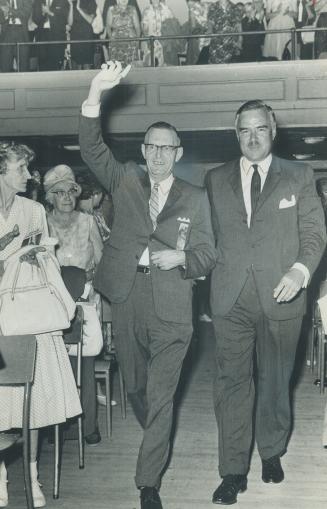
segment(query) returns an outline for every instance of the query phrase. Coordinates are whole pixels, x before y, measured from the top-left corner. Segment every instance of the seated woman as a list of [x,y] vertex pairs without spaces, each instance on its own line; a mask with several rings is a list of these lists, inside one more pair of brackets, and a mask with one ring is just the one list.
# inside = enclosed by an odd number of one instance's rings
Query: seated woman
[[[38,433],[39,428],[65,422],[67,418],[73,417],[81,413],[80,402],[66,349],[60,332],[37,335],[37,347],[34,380],[31,392],[30,422],[31,432],[30,461],[34,507],[44,507],[45,499],[38,482],[37,463]],[[26,191],[27,182],[31,177],[27,166],[34,157],[34,152],[25,145],[10,143],[1,143],[0,148],[0,227],[1,237],[7,239],[1,243],[0,256],[0,280],[4,271],[4,262],[24,244],[36,236],[40,236],[42,242],[46,243],[48,236],[48,230],[44,207],[35,201],[16,195]],[[24,393],[24,386],[0,386],[0,399],[1,403],[0,420],[0,432],[14,428],[21,428]],[[7,475],[4,457],[0,457],[0,507],[4,507],[8,504]],[[34,263],[31,256],[30,261]]]
[[[99,231],[93,216],[76,211],[76,201],[81,192],[81,187],[77,183],[73,172],[70,167],[63,164],[50,169],[45,175],[43,182],[46,200],[53,209],[47,215],[50,234],[58,239],[58,246],[56,250],[56,255],[61,266],[75,266],[86,271],[86,280],[85,291],[82,297],[90,302],[100,305],[100,296],[93,291],[92,280],[95,269],[101,257],[103,245]],[[94,363],[95,357],[83,357],[82,376],[82,403],[84,414],[84,430],[86,442],[90,445],[96,445],[101,439],[97,424],[96,405],[96,387],[94,371]]]

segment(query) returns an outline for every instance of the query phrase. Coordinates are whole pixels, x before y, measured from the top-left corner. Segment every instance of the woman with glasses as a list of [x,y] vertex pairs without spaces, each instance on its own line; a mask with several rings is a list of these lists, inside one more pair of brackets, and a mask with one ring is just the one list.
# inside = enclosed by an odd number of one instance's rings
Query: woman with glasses
[[[58,333],[45,333],[37,335],[37,347],[34,380],[31,392],[30,423],[30,466],[34,507],[43,507],[46,503],[38,481],[37,463],[38,433],[39,428],[61,423],[81,413],[80,402],[62,335]],[[25,244],[32,244],[30,255],[24,259],[29,263],[37,264],[33,251],[44,248],[34,246],[39,242],[48,246],[52,243],[49,237],[45,211],[40,203],[18,195],[25,192],[27,183],[32,177],[27,167],[34,157],[34,152],[25,145],[10,143],[0,143],[0,280],[5,271],[7,259]],[[24,391],[24,386],[0,386],[0,432],[22,427]],[[4,459],[0,457],[0,508],[8,505],[7,472]]]
[[[85,271],[86,283],[82,299],[100,306],[100,298],[93,288],[92,281],[96,266],[99,262],[102,254],[103,243],[97,225],[93,216],[76,210],[77,199],[81,193],[82,189],[75,179],[75,175],[69,166],[62,164],[52,168],[44,175],[44,184],[45,198],[51,209],[48,213],[48,223],[50,234],[58,239],[56,254],[60,266],[71,267],[77,267]],[[90,445],[96,445],[101,439],[97,424],[96,407],[96,387],[94,371],[94,356],[83,357],[82,378],[82,403],[84,414],[84,432],[86,442]]]

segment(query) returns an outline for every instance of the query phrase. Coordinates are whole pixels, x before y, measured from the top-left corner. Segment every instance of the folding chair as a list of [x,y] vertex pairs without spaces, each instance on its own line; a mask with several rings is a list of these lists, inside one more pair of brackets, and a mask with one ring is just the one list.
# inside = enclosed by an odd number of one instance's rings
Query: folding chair
[[[29,434],[30,407],[31,387],[34,378],[34,374],[36,350],[36,337],[29,335],[21,335],[19,336],[0,336],[0,351],[2,360],[0,371],[0,385],[14,385],[19,384],[24,385],[24,393],[23,416],[22,428],[23,448],[23,459],[24,475],[25,491],[28,509],[34,509],[32,494],[29,460],[30,439]],[[0,448],[3,450],[17,441],[9,435],[3,434],[0,443]]]
[[[81,400],[81,396],[82,386],[81,388],[82,358],[83,332],[83,325],[84,315],[82,306],[78,305],[76,307],[76,313],[71,325],[70,329],[65,330],[63,337],[65,344],[69,345],[76,344],[77,346],[77,363],[76,384],[79,396]],[[54,428],[54,443],[55,447],[54,464],[54,475],[53,496],[54,500],[59,498],[60,471],[61,469],[62,443],[59,425],[58,423]],[[83,430],[82,415],[77,417],[78,427],[78,439],[79,461],[79,468],[84,469],[84,439]]]
[[118,367],[120,393],[121,409],[122,418],[126,420],[126,395],[125,386],[121,370],[118,363],[114,346],[112,339],[112,323],[110,321],[104,323],[105,329],[104,335],[106,340],[105,343],[105,348],[101,357],[95,360],[95,378],[98,380],[105,380],[106,415],[106,431],[107,437],[110,437],[112,432],[112,418],[111,397],[112,393],[111,386],[111,376],[112,368],[115,363]]

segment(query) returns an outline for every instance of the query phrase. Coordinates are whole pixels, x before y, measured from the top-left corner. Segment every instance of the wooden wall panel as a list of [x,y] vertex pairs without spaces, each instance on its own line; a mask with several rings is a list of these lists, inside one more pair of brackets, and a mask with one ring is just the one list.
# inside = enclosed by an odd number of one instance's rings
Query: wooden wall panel
[[[108,119],[106,126],[113,133],[141,133],[151,123],[160,119],[169,121],[181,130],[224,130],[233,128],[235,112],[242,102],[254,98],[264,99],[275,109],[280,126],[327,126],[327,60],[299,62],[269,62],[265,63],[151,68],[136,68],[132,70],[122,84],[111,92],[105,106]],[[76,135],[80,105],[87,95],[89,84],[96,71],[67,71],[0,75],[0,136],[31,135]]]

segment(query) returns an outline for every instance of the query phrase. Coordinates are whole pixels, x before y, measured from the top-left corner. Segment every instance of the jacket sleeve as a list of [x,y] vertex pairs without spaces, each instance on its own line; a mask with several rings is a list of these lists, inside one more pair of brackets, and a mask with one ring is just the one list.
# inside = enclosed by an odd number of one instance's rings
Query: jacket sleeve
[[113,193],[121,182],[127,171],[126,165],[116,160],[108,146],[104,142],[101,130],[100,118],[91,118],[80,115],[79,140],[81,155],[84,161],[108,193]]
[[320,260],[325,249],[326,243],[326,228],[323,210],[320,199],[316,191],[315,182],[312,169],[307,167],[304,176],[304,183],[298,199],[298,223],[300,242],[299,254],[296,262],[301,263],[307,267],[311,276],[317,267]]
[[21,0],[21,2],[17,4],[17,14],[22,20],[23,21],[27,23],[30,16],[32,12],[32,0]]
[[34,22],[38,27],[43,26],[44,18],[44,17],[42,14],[42,4],[41,0],[34,0],[32,12],[32,19]]
[[206,275],[212,270],[216,263],[217,254],[214,245],[214,240],[211,223],[210,210],[209,201],[205,190],[201,190],[201,194],[198,203],[198,207],[196,213],[195,213],[189,241],[185,250],[186,259],[184,277],[186,279],[194,279]]

